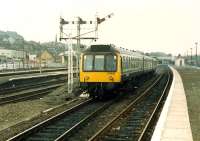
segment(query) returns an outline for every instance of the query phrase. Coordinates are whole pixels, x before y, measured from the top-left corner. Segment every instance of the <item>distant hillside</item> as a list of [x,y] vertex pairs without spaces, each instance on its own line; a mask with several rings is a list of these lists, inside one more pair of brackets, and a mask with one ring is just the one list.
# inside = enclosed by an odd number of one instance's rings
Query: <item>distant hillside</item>
[[19,35],[17,32],[9,31],[3,32],[5,31],[0,31],[0,47],[3,48],[1,47],[8,49],[20,50],[24,50],[29,53],[34,54],[36,54],[40,52],[40,51],[47,50],[51,51],[53,53],[57,54],[64,51],[66,47],[65,48],[65,44],[58,42],[51,42],[41,43],[33,41],[28,41],[24,40],[23,36]]
[[19,49],[23,43],[24,39],[23,37],[15,32],[8,31],[6,32],[0,31],[0,46],[3,47],[13,49]]

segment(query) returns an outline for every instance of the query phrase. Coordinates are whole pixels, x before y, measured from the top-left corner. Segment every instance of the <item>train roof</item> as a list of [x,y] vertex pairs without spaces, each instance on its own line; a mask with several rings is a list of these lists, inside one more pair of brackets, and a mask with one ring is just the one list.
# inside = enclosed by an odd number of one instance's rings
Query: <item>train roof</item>
[[91,45],[90,47],[83,51],[83,53],[92,52],[117,52],[121,54],[123,55],[121,56],[133,56],[135,58],[141,58],[157,60],[155,58],[141,54],[141,53],[131,50],[126,49],[121,47],[116,47],[115,45],[111,44],[93,44],[95,45]]
[[109,44],[111,45],[102,44],[99,44],[95,45],[91,45],[90,47],[83,51],[83,53],[90,52],[118,52],[120,51],[116,48],[114,47],[116,46]]

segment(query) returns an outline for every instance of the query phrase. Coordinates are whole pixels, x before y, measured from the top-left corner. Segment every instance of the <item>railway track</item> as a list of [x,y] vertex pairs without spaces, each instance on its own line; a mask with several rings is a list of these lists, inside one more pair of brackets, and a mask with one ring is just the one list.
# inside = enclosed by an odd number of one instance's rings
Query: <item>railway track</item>
[[[29,74],[33,74],[40,73],[40,70],[26,70],[24,71],[12,71],[4,73],[2,73],[4,72],[0,73],[0,77],[8,76],[17,75]],[[42,72],[52,72],[61,71],[65,71],[68,69],[66,68],[59,68],[55,69],[43,69]]]
[[[86,125],[78,130],[75,134],[73,134],[69,137],[64,140],[73,141],[85,141],[87,140],[100,130],[112,119],[117,115],[125,108],[126,108],[129,103],[130,103],[135,99],[144,91],[149,87],[151,86],[154,81],[159,81],[157,80],[161,77],[159,75],[153,77],[149,80],[144,83],[145,79],[144,81],[137,82],[137,86],[140,88],[138,90],[136,86],[135,89],[131,83],[128,83],[125,87],[125,88],[119,90],[118,93],[120,96],[120,98],[114,102],[111,106],[101,113],[101,115],[96,118],[92,120]],[[142,84],[139,84],[140,83]]]
[[48,140],[48,141],[52,140],[56,140],[57,141],[62,140],[66,138],[72,134],[76,132],[77,129],[86,124],[90,120],[99,114],[113,103],[113,101],[101,102],[97,102],[91,99],[86,100],[88,101],[83,102],[80,104],[75,106],[70,109],[63,112],[53,117],[42,122],[11,138],[7,140],[9,141],[18,140],[26,140],[39,141],[39,140],[43,141]]
[[42,96],[51,92],[55,89],[61,86],[63,86],[65,81],[63,80],[53,80],[55,81],[50,81],[39,83],[34,84],[30,85],[29,84],[27,85],[22,86],[8,89],[4,89],[4,91],[1,91],[0,100],[0,105],[6,104],[14,102],[16,102],[29,99],[31,98],[35,98],[41,96]]
[[159,109],[163,103],[167,89],[170,84],[171,76],[169,73],[167,76],[165,75],[158,81],[157,81],[152,85],[144,92],[132,102],[122,111],[109,122],[94,135],[88,140],[90,141],[103,140],[110,141],[114,141],[118,140],[122,141],[124,140],[129,141],[129,140],[133,141],[134,140],[141,141],[146,140],[150,140],[150,134],[152,131],[152,123],[155,122],[155,117],[157,116]]
[[[64,140],[88,140],[86,139],[92,140],[112,140],[114,137],[114,140],[123,140],[123,138],[116,138],[113,136],[109,139],[107,137],[107,133],[110,133],[111,127],[112,127],[117,124],[112,125],[122,117],[117,115],[122,111],[121,110],[113,116],[111,113],[111,118],[109,118],[108,122],[105,123],[100,121],[100,123],[102,123],[103,128],[99,130],[99,128],[91,133],[85,137],[79,134],[79,131],[84,130],[86,126],[87,127],[91,128],[89,132],[94,129],[95,125],[93,121],[94,121],[100,117],[102,118],[102,116],[105,118],[104,112],[108,109],[117,104],[116,101],[99,102],[90,100],[89,98],[89,100],[71,108],[71,109],[65,111],[32,127],[28,129],[9,139],[8,140],[8,141],[19,140],[43,140],[57,140],[55,141]],[[161,77],[157,78],[155,83],[148,83],[152,85],[147,87],[144,92],[141,94],[132,95],[132,99],[130,99],[129,100],[129,104],[132,100],[135,102],[132,106],[134,105],[136,108],[136,102],[137,103],[147,96],[144,95],[148,95],[150,96],[151,94],[146,94],[147,92],[149,93],[150,90],[154,89],[155,85],[159,85],[160,83],[160,79],[164,77],[160,76]],[[122,114],[124,118],[124,115],[128,115],[132,108],[129,108],[128,112],[125,113],[127,114]],[[149,127],[149,126],[145,127],[148,131]],[[139,121],[143,121],[140,119],[138,118]],[[76,136],[81,136],[77,138]],[[120,101],[122,100],[118,100],[118,102]],[[126,108],[127,104],[125,104]],[[113,120],[109,120],[112,119],[113,118]],[[111,137],[110,134],[109,137]],[[144,111],[146,110],[145,108]],[[118,128],[113,128],[116,129]]]
[[3,95],[11,94],[14,93],[19,92],[24,90],[38,88],[48,86],[56,84],[64,83],[66,81],[64,80],[59,80],[61,79],[55,80],[56,79],[52,80],[49,80],[41,82],[37,83],[39,82],[36,83],[32,82],[34,83],[29,83],[22,85],[16,86],[5,88],[0,88],[1,94],[0,92],[0,96]]
[[10,91],[12,89],[17,89],[21,87],[22,88],[27,86],[34,85],[38,83],[39,83],[55,80],[59,80],[57,79],[64,80],[62,79],[66,78],[66,74],[51,74],[47,75],[33,76],[16,77],[7,78],[6,77],[5,82],[3,78],[2,80],[3,82],[1,82],[0,87],[0,94],[6,93],[6,91]]

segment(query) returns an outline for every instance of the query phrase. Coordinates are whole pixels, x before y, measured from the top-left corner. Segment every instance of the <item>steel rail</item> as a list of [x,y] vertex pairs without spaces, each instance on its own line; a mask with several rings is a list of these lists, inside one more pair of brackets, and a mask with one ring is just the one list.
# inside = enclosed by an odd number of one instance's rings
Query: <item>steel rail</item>
[[147,93],[149,91],[157,84],[162,77],[164,75],[160,75],[162,76],[158,77],[158,79],[156,79],[154,83],[151,85],[140,95],[129,104],[126,109],[125,109],[121,112],[114,118],[108,123],[100,130],[87,141],[93,141],[98,140],[99,137],[100,139],[100,135],[101,136],[112,126],[115,121],[120,120],[118,119],[127,113],[127,112],[131,110],[133,105],[137,103],[137,102],[141,100],[141,98],[145,96]]
[[[10,76],[15,75],[29,74],[33,74],[40,73],[40,70],[27,70],[23,71],[13,71],[15,72],[11,71],[6,73],[1,72],[0,75],[0,77]],[[59,68],[57,69],[45,69],[41,72],[49,72],[64,71],[68,69],[66,68]]]
[[66,81],[64,80],[53,80],[53,81],[52,80],[48,81],[34,84],[29,85],[31,84],[29,84],[20,86],[8,88],[6,89],[0,89],[1,91],[0,97],[2,95],[11,94],[9,93],[14,93],[25,90],[34,88],[38,88],[39,85],[39,87],[43,87],[45,86],[54,84],[63,83]]
[[168,73],[168,78],[166,84],[166,85],[163,90],[162,94],[157,103],[151,115],[144,128],[141,134],[140,133],[140,138],[139,136],[138,141],[142,141],[143,140],[148,128],[149,126],[150,128],[150,124],[153,120],[154,116],[155,116],[157,111],[158,111],[159,107],[160,106],[163,99],[166,93],[167,89],[170,84],[171,76],[169,72]]
[[58,84],[51,86],[49,86],[45,88],[43,88],[36,90],[31,91],[22,93],[20,94],[7,96],[5,97],[1,97],[0,100],[0,105],[8,104],[8,103],[21,101],[21,100],[30,98],[43,95],[49,93],[54,89],[64,85],[64,83],[60,83],[62,84]]
[[[57,137],[52,140],[57,141],[65,140],[68,137],[74,133],[75,133],[76,130],[80,128],[84,125],[89,121],[94,118],[108,107],[114,103],[117,98],[111,101],[105,102],[107,103],[102,103],[102,104],[100,103],[99,107],[84,117],[79,120],[74,124],[72,125],[74,126],[69,126],[69,128],[66,128],[66,131],[62,132],[63,133],[57,136]],[[52,119],[47,121],[50,123],[55,123],[51,120],[55,120],[53,121],[57,120],[55,119],[56,118],[58,118],[58,120],[62,119],[61,115],[59,118],[57,116],[55,116],[55,118],[54,118],[50,118]],[[40,125],[40,127],[44,127],[46,126],[47,128],[55,124],[49,124],[49,125],[44,122],[44,123]],[[41,138],[37,137],[37,133],[35,137],[35,135],[31,136],[30,135],[31,139],[36,140]],[[21,139],[26,138],[25,135],[21,134],[23,135],[17,136],[17,139]],[[75,106],[76,109],[72,108],[73,111],[78,110],[80,110],[81,109],[77,109],[77,107]],[[82,107],[86,104],[79,106],[78,107],[78,108],[84,108]],[[16,140],[16,138],[12,138],[11,140]],[[68,113],[64,113],[66,114],[61,114],[64,116]],[[94,99],[90,99],[91,103],[93,100]],[[70,111],[66,111],[70,114],[71,110]],[[33,130],[37,130],[35,129],[30,129],[34,132]],[[20,137],[20,136],[24,136],[25,137]],[[38,131],[41,129],[37,129]],[[92,103],[95,104],[97,103]],[[31,132],[30,130],[29,132]],[[46,131],[45,133],[47,133]],[[58,128],[59,130],[59,127]]]
[[24,139],[32,133],[36,132],[37,131],[41,128],[48,125],[52,122],[56,120],[57,120],[63,116],[67,114],[69,114],[74,111],[78,110],[79,108],[84,106],[93,101],[93,99],[89,99],[77,105],[73,106],[73,107],[62,112],[54,116],[53,116],[50,118],[37,124],[34,126],[18,134],[13,137],[10,138],[6,141],[11,141],[22,140]]
[[106,109],[108,107],[114,102],[112,101],[107,103],[106,103],[101,107],[96,110],[92,113],[83,119],[79,122],[64,133],[56,139],[54,140],[57,141],[61,141],[65,139],[67,138],[65,137],[68,137],[74,132],[88,121],[98,114],[102,111]]
[[[40,73],[40,70],[27,70],[23,71],[17,71],[13,72],[13,71],[5,73],[1,73],[0,71],[0,78],[8,76],[18,75],[29,74],[36,74]],[[43,73],[46,72],[44,73],[49,72],[66,71],[69,69],[67,68],[59,68],[55,69],[46,69],[42,70]],[[79,69],[79,67],[75,67],[73,67],[73,70],[77,70],[77,68]],[[76,73],[75,71],[74,73]]]

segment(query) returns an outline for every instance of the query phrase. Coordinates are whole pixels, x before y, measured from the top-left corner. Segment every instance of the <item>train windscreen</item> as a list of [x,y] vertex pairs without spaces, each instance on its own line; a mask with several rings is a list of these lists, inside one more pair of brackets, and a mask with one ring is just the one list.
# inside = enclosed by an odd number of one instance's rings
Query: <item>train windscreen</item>
[[104,55],[95,55],[94,64],[94,70],[99,71],[103,71],[104,69],[104,61],[105,63],[104,59]]
[[92,71],[93,67],[93,55],[85,55],[84,58],[84,70],[87,71]]
[[106,55],[84,55],[83,66],[83,70],[86,71],[109,71],[113,72],[116,71],[117,67],[116,68],[117,64],[117,59],[116,55],[110,54]]
[[106,58],[106,70],[109,71],[116,71],[116,63],[117,65],[116,56],[114,55],[107,55]]

